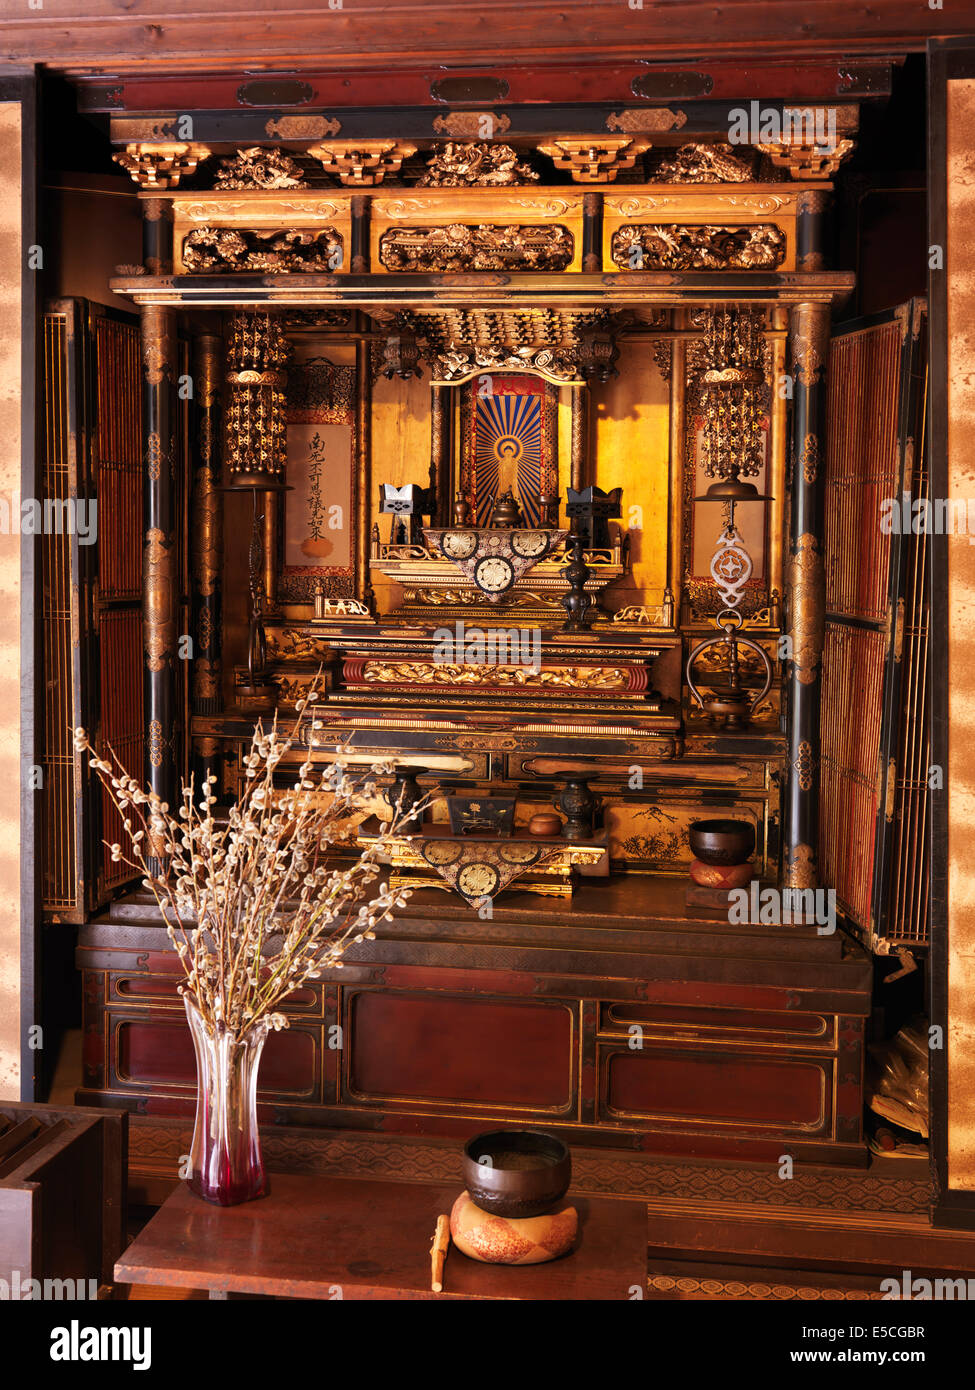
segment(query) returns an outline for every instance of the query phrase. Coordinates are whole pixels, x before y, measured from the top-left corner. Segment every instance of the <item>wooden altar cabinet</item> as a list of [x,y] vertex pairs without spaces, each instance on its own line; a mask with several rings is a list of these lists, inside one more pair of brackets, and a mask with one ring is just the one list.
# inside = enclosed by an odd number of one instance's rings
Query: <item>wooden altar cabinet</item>
[[[342,973],[292,1001],[292,1029],[271,1042],[263,1074],[265,1115],[283,1124],[462,1135],[481,1122],[532,1119],[592,1144],[739,1157],[861,1161],[863,1051],[870,992],[868,959],[839,934],[730,922],[684,905],[688,823],[703,816],[742,816],[756,826],[756,877],[802,891],[817,887],[825,368],[830,308],[850,291],[851,276],[825,270],[821,233],[831,174],[852,144],[857,108],[836,107],[841,133],[827,158],[806,139],[742,152],[707,141],[677,150],[682,122],[659,120],[666,158],[652,162],[644,138],[485,141],[459,146],[282,138],[243,153],[225,141],[159,142],[159,122],[113,121],[120,159],[144,189],[144,263],[111,282],[140,309],[143,345],[145,722],[148,776],[170,802],[180,769],[216,769],[224,797],[234,797],[255,718],[294,705],[320,669],[326,692],[312,756],[328,760],[338,742],[422,768],[420,786],[516,794],[521,818],[551,805],[568,774],[584,776],[608,850],[609,881],[585,880],[561,906],[508,889],[481,915],[456,896],[424,893]],[[755,321],[765,401],[758,500],[745,525],[754,571],[743,587],[743,633],[767,653],[774,681],[745,728],[724,729],[692,707],[684,670],[691,647],[714,633],[718,601],[707,569],[721,510],[702,502],[703,343],[728,308]],[[191,1078],[169,954],[138,896],[84,929],[79,949],[87,1009],[84,1099],[171,1123],[189,1111]],[[513,440],[526,463],[513,476],[528,524],[545,531],[568,488],[622,489],[621,523],[585,540],[578,591],[599,604],[592,622],[566,621],[567,558],[557,552],[499,595],[481,593],[422,539],[422,525],[450,527],[458,494],[482,526],[499,491],[504,461],[480,453],[478,387],[486,378],[532,428]],[[459,629],[527,634],[533,661],[444,659],[439,644]],[[190,488],[181,474],[177,328],[193,335]],[[180,555],[190,552],[193,671],[185,707],[177,616]],[[379,484],[426,492],[418,523],[379,513]]]

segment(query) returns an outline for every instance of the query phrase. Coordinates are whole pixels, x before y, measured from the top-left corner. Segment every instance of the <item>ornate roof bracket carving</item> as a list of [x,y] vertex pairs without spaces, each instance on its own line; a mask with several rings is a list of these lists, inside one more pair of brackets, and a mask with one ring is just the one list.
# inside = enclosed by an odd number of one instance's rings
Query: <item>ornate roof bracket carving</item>
[[836,173],[841,163],[851,154],[855,147],[855,140],[845,138],[837,141],[836,145],[825,150],[813,145],[793,144],[785,142],[761,144],[756,147],[769,157],[774,166],[788,170],[792,180],[801,181],[815,179],[827,180]]
[[403,161],[416,153],[416,145],[400,141],[333,141],[310,146],[307,153],[320,162],[325,172],[338,178],[343,185],[358,187],[376,186],[382,184],[386,175],[398,174]]
[[859,117],[857,106],[784,108],[780,119],[781,130],[761,133],[768,138],[756,141],[756,148],[768,157],[775,167],[785,169],[793,180],[827,180],[836,173],[840,165],[854,150]]
[[632,168],[638,159],[651,145],[650,140],[623,136],[562,138],[539,145],[538,150],[552,159],[557,169],[570,173],[573,181],[578,183],[613,182],[620,171]]
[[210,147],[202,144],[186,142],[166,142],[157,144],[136,143],[127,145],[124,151],[115,153],[112,158],[128,173],[141,189],[148,191],[177,188],[182,178],[192,176],[199,163],[211,155]]

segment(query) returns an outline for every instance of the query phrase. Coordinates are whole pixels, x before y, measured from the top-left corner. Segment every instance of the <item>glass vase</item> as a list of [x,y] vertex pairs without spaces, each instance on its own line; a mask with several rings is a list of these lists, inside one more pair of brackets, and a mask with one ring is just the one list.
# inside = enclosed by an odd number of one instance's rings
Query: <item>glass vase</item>
[[197,1103],[191,1154],[190,1190],[207,1202],[226,1206],[237,1204],[266,1195],[267,1180],[261,1153],[256,1100],[258,1069],[269,1025],[262,1019],[241,1039],[222,1026],[211,1029],[194,1002],[184,994],[184,1001],[196,1058],[197,1074]]

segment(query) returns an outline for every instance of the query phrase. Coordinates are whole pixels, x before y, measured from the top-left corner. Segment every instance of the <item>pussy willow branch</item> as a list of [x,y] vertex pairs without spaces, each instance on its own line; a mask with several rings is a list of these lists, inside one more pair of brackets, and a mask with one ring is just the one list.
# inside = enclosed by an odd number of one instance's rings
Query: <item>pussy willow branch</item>
[[[292,787],[275,788],[275,772],[295,747],[316,699],[318,674],[287,735],[280,732],[276,713],[268,731],[258,722],[245,763],[245,783],[223,826],[213,816],[215,777],[204,778],[199,803],[193,777],[181,786],[179,805],[173,810],[128,774],[110,746],[110,761],[94,752],[83,730],[75,730],[75,748],[91,754],[91,764],[119,811],[131,842],[132,858],[111,844],[112,857],[141,873],[161,912],[185,977],[181,990],[192,998],[211,1028],[222,1027],[242,1036],[263,1019],[281,1028],[288,1020],[270,1011],[324,968],[342,968],[341,956],[352,943],[374,936],[373,928],[404,904],[410,892],[381,884],[371,899],[366,896],[382,872],[378,862],[392,841],[432,798],[402,812],[402,793],[379,837],[352,862],[328,868],[328,853],[348,836],[337,831],[338,824],[367,807],[389,765],[379,764],[351,778],[340,747],[335,762],[316,779],[310,749],[304,753]],[[268,944],[280,933],[281,947],[267,956]],[[322,726],[312,717],[311,730]]]

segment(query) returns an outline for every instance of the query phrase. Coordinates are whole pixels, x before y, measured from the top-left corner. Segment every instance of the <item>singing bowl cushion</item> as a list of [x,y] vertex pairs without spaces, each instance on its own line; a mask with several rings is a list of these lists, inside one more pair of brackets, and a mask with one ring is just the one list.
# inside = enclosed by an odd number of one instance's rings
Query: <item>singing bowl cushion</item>
[[473,1259],[488,1263],[523,1265],[545,1262],[559,1257],[571,1249],[577,1234],[578,1218],[575,1208],[561,1204],[552,1211],[535,1217],[517,1219],[494,1216],[477,1208],[466,1190],[455,1200],[450,1217],[450,1230],[452,1241],[461,1252]]
[[689,873],[692,880],[699,886],[727,890],[742,887],[749,883],[754,875],[754,866],[750,861],[743,864],[727,866],[708,864],[700,860],[695,859],[690,866]]

